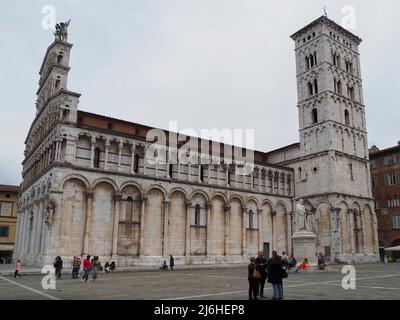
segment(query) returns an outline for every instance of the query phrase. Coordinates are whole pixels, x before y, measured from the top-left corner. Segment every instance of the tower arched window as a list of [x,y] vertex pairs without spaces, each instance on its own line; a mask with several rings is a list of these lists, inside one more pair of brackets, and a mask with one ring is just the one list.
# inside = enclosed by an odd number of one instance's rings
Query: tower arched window
[[63,59],[63,52],[60,52],[58,56],[57,57],[57,64],[61,64],[61,63]]
[[318,112],[316,108],[315,107],[312,111],[312,124],[314,124],[318,123]]
[[173,165],[171,162],[169,165],[169,178],[173,178]]
[[344,114],[345,118],[345,123],[346,125],[350,125],[349,113],[348,110],[345,110]]
[[302,169],[300,166],[298,169],[298,178],[301,182],[302,176]]
[[94,152],[94,166],[95,168],[99,168],[100,166],[100,156],[101,152],[99,148],[96,148]]
[[313,84],[310,82],[308,82],[308,93],[310,97],[313,95]]
[[341,95],[342,93],[342,84],[340,80],[337,82],[337,93]]
[[131,220],[132,222],[133,214],[133,199],[130,195],[127,199],[126,206],[126,218],[125,220],[130,222]]
[[61,81],[58,77],[55,82],[55,90],[58,90],[59,89],[61,84]]
[[315,50],[314,52],[314,56],[313,54],[314,61],[314,65],[317,65],[317,54]]
[[306,68],[306,70],[310,69],[310,59],[307,55],[305,58]]
[[195,207],[195,225],[198,226],[200,225],[200,218],[201,208],[199,204],[198,203]]
[[200,164],[200,181],[203,182],[204,182],[204,169],[203,165]]
[[316,78],[314,81],[314,94],[317,94],[319,92],[318,87],[318,82]]

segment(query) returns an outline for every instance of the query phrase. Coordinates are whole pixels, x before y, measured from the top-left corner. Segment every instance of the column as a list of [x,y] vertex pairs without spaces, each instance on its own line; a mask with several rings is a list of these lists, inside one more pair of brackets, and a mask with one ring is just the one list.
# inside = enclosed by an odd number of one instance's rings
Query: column
[[189,160],[188,165],[188,180],[190,183],[191,179],[191,164]]
[[90,167],[93,168],[94,168],[94,162],[95,148],[96,140],[97,139],[93,138],[91,140],[91,158]]
[[258,251],[263,251],[263,244],[262,227],[262,222],[263,224],[262,218],[262,214],[263,210],[261,209],[260,209],[257,211],[258,215],[258,226],[257,224],[258,230],[258,237],[259,247]]
[[131,162],[131,173],[133,174],[136,172],[134,171],[135,165],[135,154],[136,148],[135,150],[135,145],[133,144],[131,148],[131,153],[132,157]]
[[365,227],[366,229],[365,216],[365,211],[361,211],[360,214],[361,214],[362,234],[363,239],[362,246],[362,250],[363,254],[366,254],[367,252],[366,232]]
[[379,253],[379,243],[378,232],[378,228],[376,212],[374,211],[370,214],[372,214],[373,226],[373,233],[374,253],[377,254]]
[[355,233],[354,218],[354,211],[353,209],[349,209],[349,216],[348,214],[349,224],[350,240],[351,254],[354,255],[355,253],[355,238],[354,231]]
[[120,207],[120,203],[122,198],[121,194],[117,193],[114,197],[115,204],[114,211],[113,231],[112,254],[112,256],[117,256],[118,252],[118,231],[119,227]]
[[247,210],[245,206],[243,206],[242,209],[242,251],[243,259],[247,252],[247,233],[245,221],[245,215],[247,212]]
[[46,207],[46,201],[44,204],[44,210],[42,214],[42,239],[41,243],[40,252],[42,256],[45,255],[45,248],[47,237],[47,230],[45,221]]
[[226,186],[228,187],[230,186],[229,181],[229,173],[230,175],[229,170],[229,164],[227,164],[226,167]]
[[225,210],[225,219],[224,238],[224,255],[226,256],[230,256],[230,247],[229,243],[230,235],[230,212],[231,206],[228,204],[226,204],[224,208]]
[[38,217],[37,215],[38,220],[37,239],[36,238],[35,251],[35,255],[39,256],[40,252],[42,237],[42,225],[44,204],[44,200],[41,200],[39,204]]
[[143,175],[146,175],[147,173],[147,148],[144,148],[143,166]]
[[276,214],[277,214],[276,210],[274,210],[272,209],[271,213],[271,217],[272,235],[272,250],[275,250],[276,248],[276,234],[275,230],[276,224]]
[[268,182],[269,172],[265,170],[265,192],[268,192]]
[[209,163],[208,166],[208,184],[211,184],[211,163]]
[[261,177],[262,171],[260,167],[258,169],[258,190],[261,191],[262,191],[262,189],[261,185],[262,185],[261,181]]
[[211,252],[210,234],[211,234],[210,230],[211,228],[211,214],[212,206],[211,202],[207,202],[207,217],[206,228],[207,226],[206,235],[206,256],[209,256]]
[[107,140],[106,139],[105,146],[105,158],[104,169],[107,170],[108,168],[108,164],[109,152],[110,142]]
[[87,191],[86,194],[86,214],[84,238],[83,251],[83,255],[88,254],[89,252],[90,234],[90,229],[92,210],[92,203],[93,191]]
[[179,158],[179,155],[177,160],[178,164],[177,162],[178,168],[178,178],[177,176],[178,180],[180,180],[181,166]]
[[26,207],[23,212],[22,218],[21,235],[21,254],[25,254],[26,252],[26,247],[27,229],[27,220],[29,212],[29,208],[27,207]]
[[162,256],[169,254],[168,253],[169,248],[168,244],[169,226],[169,204],[170,202],[166,200],[167,201],[163,201],[164,214],[163,217],[163,244],[162,251],[163,249]]
[[275,179],[276,175],[275,172],[271,172],[271,193],[274,193],[275,191]]
[[291,240],[292,232],[292,214],[294,214],[290,212],[288,213],[287,214],[287,252],[286,252],[289,257],[291,256],[292,252],[292,244]]
[[185,263],[188,264],[190,263],[190,255],[191,247],[190,249],[191,243],[190,235],[191,227],[191,216],[190,211],[192,203],[190,201],[186,201],[186,223],[185,242]]
[[140,233],[139,240],[140,238],[139,247],[139,254],[140,256],[144,255],[144,230],[145,206],[147,198],[148,197],[142,197],[141,200],[141,204],[140,223]]
[[254,169],[253,169],[250,176],[251,178],[251,189],[254,189]]
[[217,175],[217,185],[220,185],[220,175],[219,172],[220,174],[219,170],[220,172],[219,168],[219,164],[216,165]]
[[121,171],[122,167],[122,156],[123,144],[121,141],[119,144],[119,148],[118,163],[118,169],[116,170]]
[[36,243],[37,239],[37,235],[39,210],[39,201],[36,201],[35,203],[35,207],[34,214],[32,231],[31,238],[30,248],[29,253],[33,255],[35,254]]

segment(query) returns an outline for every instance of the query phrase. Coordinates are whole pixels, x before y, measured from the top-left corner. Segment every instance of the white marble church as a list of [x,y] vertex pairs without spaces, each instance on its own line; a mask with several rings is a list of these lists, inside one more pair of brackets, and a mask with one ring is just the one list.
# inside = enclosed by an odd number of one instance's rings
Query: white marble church
[[[154,142],[146,140],[151,127],[77,110],[80,94],[67,89],[71,45],[65,36],[55,40],[47,50],[41,67],[36,106],[37,112],[27,136],[14,259],[22,259],[24,263],[41,266],[52,262],[58,254],[66,261],[77,255],[97,255],[102,260],[115,260],[118,266],[157,265],[172,254],[177,264],[206,264],[243,263],[262,250],[269,256],[272,250],[292,252],[292,236],[297,227],[294,211],[299,199],[304,199],[311,231],[316,235],[316,252],[323,252],[331,261],[366,262],[379,260],[376,215],[371,191],[366,122],[358,47],[362,40],[323,15],[291,36],[295,42],[300,142],[271,152],[254,151],[254,170],[245,174],[238,174],[238,163],[228,161],[225,151],[233,146],[220,145],[218,154],[202,153],[189,154],[193,162],[171,161],[185,144],[171,142],[167,147],[166,161],[150,164],[144,159]],[[196,160],[212,157],[219,161],[207,165]],[[212,145],[211,141],[198,140],[200,144]]]

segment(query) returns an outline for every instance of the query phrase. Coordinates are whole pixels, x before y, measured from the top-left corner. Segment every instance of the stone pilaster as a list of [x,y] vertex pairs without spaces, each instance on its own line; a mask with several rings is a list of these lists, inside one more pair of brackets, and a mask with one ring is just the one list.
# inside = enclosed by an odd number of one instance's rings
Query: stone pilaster
[[117,193],[114,197],[114,212],[113,229],[113,233],[112,252],[112,257],[116,257],[118,253],[118,233],[119,227],[120,207],[122,197],[121,194]]

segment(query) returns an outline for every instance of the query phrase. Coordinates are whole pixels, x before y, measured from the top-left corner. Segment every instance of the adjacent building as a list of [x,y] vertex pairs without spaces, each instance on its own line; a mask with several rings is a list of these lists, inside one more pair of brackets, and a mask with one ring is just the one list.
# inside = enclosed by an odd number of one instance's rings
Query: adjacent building
[[[400,140],[398,145],[385,149],[381,150],[374,145],[370,150],[371,182],[373,195],[375,200],[375,204],[378,220],[378,228],[379,244],[381,249],[385,247],[400,246]],[[397,258],[400,258],[399,251],[391,253]]]
[[[105,260],[113,260],[120,265],[157,265],[171,253],[177,264],[245,263],[260,250],[270,255],[272,250],[292,252],[292,236],[297,227],[294,209],[299,199],[304,199],[311,227],[317,238],[316,249],[332,261],[367,262],[378,261],[378,242],[376,218],[371,190],[365,112],[363,101],[359,48],[361,39],[323,15],[294,34],[298,95],[298,109],[300,128],[300,142],[271,152],[239,150],[239,157],[235,146],[186,136],[175,142],[176,133],[158,129],[157,140],[152,127],[78,110],[80,94],[68,89],[69,65],[72,43],[57,39],[48,47],[41,67],[37,103],[37,114],[27,134],[16,248],[14,258],[21,258],[27,263],[42,265],[52,262],[56,255],[69,259],[76,255],[95,254]],[[252,163],[242,162],[241,155],[254,154]],[[167,137],[165,146],[153,143]],[[221,119],[221,126],[226,126],[228,119]]]
[[14,249],[14,245],[16,236],[17,215],[18,207],[18,197],[20,190],[20,186],[4,185],[0,185],[0,263],[11,263]]

